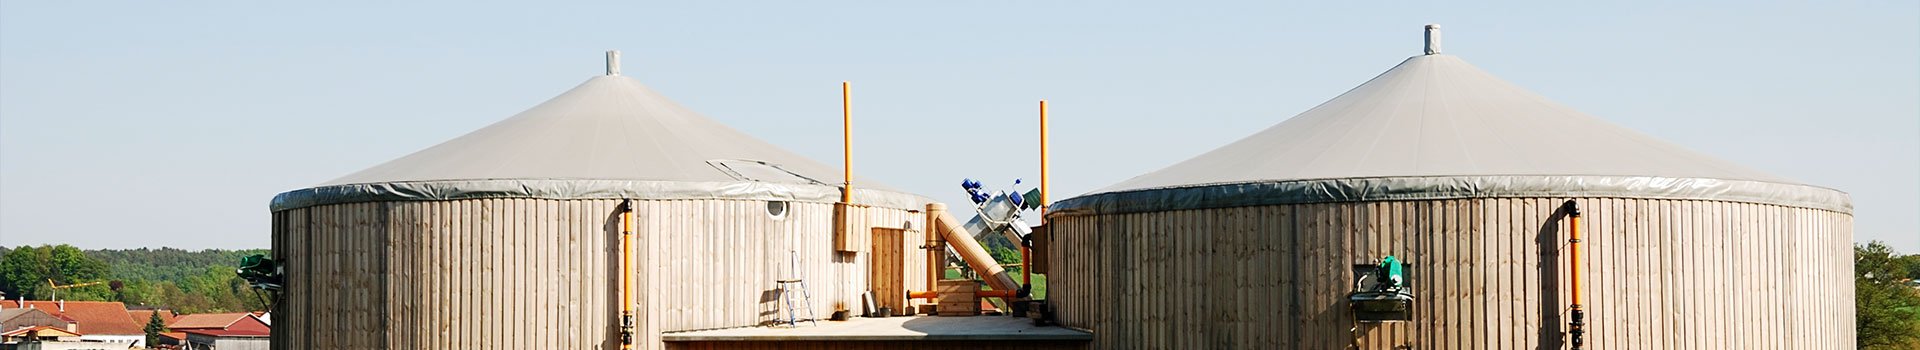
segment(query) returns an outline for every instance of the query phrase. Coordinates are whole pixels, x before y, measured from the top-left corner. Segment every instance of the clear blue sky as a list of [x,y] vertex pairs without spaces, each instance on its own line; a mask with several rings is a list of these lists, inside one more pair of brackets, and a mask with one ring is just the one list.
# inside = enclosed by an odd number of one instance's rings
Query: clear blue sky
[[1447,52],[1574,108],[1679,144],[1782,176],[1851,192],[1856,210],[1856,240],[1887,240],[1903,251],[1920,252],[1920,6],[1911,1],[1686,4],[1628,3],[1349,6],[1344,2],[1304,6],[1255,2],[1128,4],[1111,2],[951,1],[905,4],[886,2],[730,2],[479,5],[464,2],[336,5],[332,3],[17,1],[0,2],[0,245],[69,243],[85,247],[241,248],[268,245],[268,200],[277,193],[316,184],[444,141],[526,109],[601,72],[601,50],[624,50],[625,72],[714,119],[832,165],[838,163],[838,82],[855,83],[856,170],[869,180],[963,204],[958,180],[971,176],[1003,188],[1013,178],[1035,179],[1034,102],[1045,97],[1053,104],[1055,199],[1083,193],[1218,147],[1312,107],[1420,52],[1421,25],[1444,24]]

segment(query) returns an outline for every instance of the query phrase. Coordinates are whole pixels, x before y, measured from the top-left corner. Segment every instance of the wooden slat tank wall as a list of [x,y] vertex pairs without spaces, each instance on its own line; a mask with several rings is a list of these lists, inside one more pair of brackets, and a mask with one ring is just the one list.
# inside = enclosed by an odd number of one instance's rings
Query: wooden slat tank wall
[[670,350],[715,350],[719,349],[734,350],[888,350],[895,349],[940,350],[1074,350],[1086,348],[1086,341],[1040,340],[955,340],[909,341],[894,340],[886,341],[803,341],[725,341],[703,342],[669,342],[666,348]]
[[[1557,210],[1566,199],[1473,199],[1289,205],[1087,216],[1051,215],[1050,300],[1063,324],[1095,331],[1097,348],[1188,348],[1419,349],[1562,349],[1570,299],[1566,291],[1564,215]],[[1852,218],[1847,214],[1814,209],[1718,201],[1581,198],[1588,252],[1588,349],[1849,349],[1853,347]],[[1352,288],[1352,266],[1393,254],[1410,263],[1409,280],[1417,300],[1412,323],[1356,324],[1343,299]]]
[[[275,348],[425,349],[617,348],[619,231],[615,200],[478,199],[450,201],[353,203],[274,212],[274,253],[287,264],[287,295],[276,307]],[[867,251],[852,254],[831,252],[832,204],[791,202],[783,218],[771,217],[767,202],[740,200],[637,200],[636,259],[637,346],[660,349],[659,332],[750,326],[776,319],[775,279],[789,274],[789,249],[795,249],[802,275],[808,281],[816,314],[823,319],[837,307],[858,310],[860,292],[868,288]],[[922,215],[907,210],[870,208],[852,218],[863,233],[874,227],[919,228]],[[924,288],[924,255],[907,254],[907,288]]]

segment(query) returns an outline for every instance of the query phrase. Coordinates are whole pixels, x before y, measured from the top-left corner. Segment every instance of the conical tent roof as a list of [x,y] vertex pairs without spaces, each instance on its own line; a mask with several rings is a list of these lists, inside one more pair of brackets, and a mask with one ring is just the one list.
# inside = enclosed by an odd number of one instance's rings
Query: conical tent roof
[[[610,67],[608,75],[594,77],[564,93],[512,117],[427,149],[306,189],[284,193],[274,199],[275,210],[344,202],[509,197],[564,199],[611,198],[671,199],[724,198],[837,202],[842,181],[839,169],[801,156],[728,127],[687,109]],[[916,207],[925,199],[864,183],[856,185],[856,202],[904,208]]]
[[1059,210],[1137,211],[1291,203],[1373,200],[1590,195],[1753,201],[1844,210],[1848,205],[1845,195],[1834,190],[1807,186],[1692,151],[1607,122],[1553,102],[1478,69],[1459,58],[1430,49],[1430,54],[1412,57],[1371,80],[1323,104],[1248,137],[1190,159],[1057,204]]

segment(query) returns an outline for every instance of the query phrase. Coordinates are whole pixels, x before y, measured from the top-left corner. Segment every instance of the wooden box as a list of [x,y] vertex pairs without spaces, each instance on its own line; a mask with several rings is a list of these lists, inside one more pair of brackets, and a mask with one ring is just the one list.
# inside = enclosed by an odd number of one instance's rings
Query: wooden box
[[939,316],[973,316],[979,313],[979,302],[976,294],[980,288],[976,281],[961,279],[940,280],[937,287],[938,299],[937,311]]

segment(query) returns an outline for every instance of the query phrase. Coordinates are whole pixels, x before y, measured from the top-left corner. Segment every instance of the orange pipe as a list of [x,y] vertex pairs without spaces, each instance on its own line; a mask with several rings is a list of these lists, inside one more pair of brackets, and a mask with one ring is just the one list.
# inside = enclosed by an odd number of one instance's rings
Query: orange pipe
[[[1004,290],[983,290],[975,292],[976,297],[991,298],[1010,298],[1016,295],[1018,291]],[[908,293],[908,299],[938,299],[938,291],[916,291]]]
[[1030,269],[1030,248],[1023,245],[1021,248],[1021,254],[1022,262],[1021,260],[1022,274],[1022,285],[1027,286],[1032,284]]
[[631,200],[626,200],[621,204],[622,238],[621,246],[622,270],[620,274],[621,290],[621,349],[631,349],[633,344],[634,315],[632,297],[632,285],[631,276],[634,270],[632,252],[634,234],[634,208]]
[[1580,249],[1583,242],[1581,231],[1582,216],[1576,202],[1569,200],[1564,205],[1569,217],[1570,256],[1569,263],[1569,269],[1572,301],[1570,312],[1569,332],[1571,349],[1578,350],[1583,349],[1586,322],[1584,309],[1583,276],[1584,258]]
[[842,84],[843,120],[843,141],[844,187],[841,203],[851,203],[853,188],[853,175],[851,169],[851,132],[850,125],[851,121],[850,114],[850,83],[844,80]]
[[1570,265],[1572,303],[1574,308],[1580,308],[1584,300],[1584,296],[1582,291],[1583,277],[1581,266],[1584,266],[1581,248],[1582,241],[1581,230],[1581,215],[1576,211],[1570,215]]

